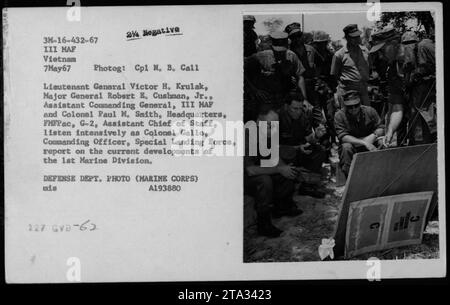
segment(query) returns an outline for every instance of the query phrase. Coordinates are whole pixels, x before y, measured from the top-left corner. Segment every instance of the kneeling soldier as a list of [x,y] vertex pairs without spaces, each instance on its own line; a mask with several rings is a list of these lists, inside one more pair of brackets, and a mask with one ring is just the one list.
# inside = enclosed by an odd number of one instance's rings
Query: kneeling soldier
[[358,91],[348,91],[344,96],[344,108],[338,111],[335,115],[335,126],[337,135],[340,142],[339,150],[340,164],[342,170],[347,178],[354,153],[368,151],[374,151],[378,150],[377,146],[380,144],[378,140],[384,133],[384,127],[378,114],[375,109],[369,106],[361,105],[361,100]]

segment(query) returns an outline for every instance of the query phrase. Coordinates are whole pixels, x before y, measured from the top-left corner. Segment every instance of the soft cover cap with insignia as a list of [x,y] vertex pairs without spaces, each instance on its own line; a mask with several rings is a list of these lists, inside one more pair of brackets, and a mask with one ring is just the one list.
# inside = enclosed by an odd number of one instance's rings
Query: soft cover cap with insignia
[[343,30],[345,35],[351,37],[357,37],[361,36],[362,33],[358,28],[357,24],[350,24],[346,26],[345,26]]
[[283,51],[287,50],[288,46],[288,34],[284,32],[278,31],[271,33],[270,36],[272,44],[273,49],[277,51]]
[[360,94],[358,91],[354,90],[350,90],[346,92],[343,97],[343,101],[345,106],[349,106],[356,105],[360,103]]
[[249,21],[256,22],[256,20],[254,16],[252,15],[244,15],[243,20],[245,21]]
[[302,35],[301,27],[300,23],[295,22],[293,23],[292,23],[287,26],[286,27],[284,31],[289,35],[289,37],[293,35]]

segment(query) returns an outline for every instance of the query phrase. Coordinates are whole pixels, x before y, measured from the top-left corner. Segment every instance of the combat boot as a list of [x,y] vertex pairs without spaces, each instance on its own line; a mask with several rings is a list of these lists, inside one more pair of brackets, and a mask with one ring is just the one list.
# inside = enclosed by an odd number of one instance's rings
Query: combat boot
[[259,215],[258,213],[257,224],[257,229],[258,235],[260,235],[273,238],[275,237],[279,237],[280,235],[283,231],[279,229],[273,225],[271,220],[270,213],[260,213]]

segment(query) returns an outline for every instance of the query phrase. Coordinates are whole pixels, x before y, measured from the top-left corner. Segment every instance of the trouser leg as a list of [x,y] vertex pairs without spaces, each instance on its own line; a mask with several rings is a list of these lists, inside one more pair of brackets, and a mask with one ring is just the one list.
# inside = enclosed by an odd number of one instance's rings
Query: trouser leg
[[371,105],[368,93],[368,87],[367,83],[363,82],[361,82],[360,94],[361,98],[361,104],[366,106],[370,106]]
[[255,208],[258,215],[271,212],[270,210],[273,198],[273,185],[272,180],[270,175],[260,175],[258,176],[245,177],[244,182],[244,191],[255,198]]
[[284,211],[292,209],[295,203],[294,203],[292,198],[295,188],[295,181],[284,177],[281,175],[272,175],[273,189],[273,199],[276,209],[280,211]]
[[259,235],[271,237],[277,237],[283,232],[275,227],[274,227],[272,223],[270,210],[274,196],[278,197],[278,191],[274,193],[274,186],[278,187],[277,183],[274,183],[272,176],[268,175],[258,175],[260,176],[245,177],[244,184],[244,191],[248,191],[252,195],[254,196],[256,205],[255,204],[255,208],[257,213],[257,231]]
[[356,151],[353,145],[349,143],[343,143],[343,144],[339,146],[339,151],[340,165],[343,172],[346,177],[348,177],[348,175],[351,163],[354,155]]
[[355,153],[367,151],[367,149],[363,146],[355,146],[349,143],[342,143],[339,147],[340,165],[342,170],[346,177],[348,177],[349,172],[352,160]]
[[328,130],[327,130],[332,139],[332,143],[336,141],[336,133],[334,123],[334,118],[336,110],[334,99],[335,98],[330,98],[328,99],[327,99],[324,111],[325,111],[326,115],[327,126]]

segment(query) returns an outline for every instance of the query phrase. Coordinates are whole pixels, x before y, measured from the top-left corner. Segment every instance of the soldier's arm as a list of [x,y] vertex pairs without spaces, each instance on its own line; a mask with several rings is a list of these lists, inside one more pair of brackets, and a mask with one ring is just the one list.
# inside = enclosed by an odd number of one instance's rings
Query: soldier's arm
[[249,176],[270,175],[274,175],[279,174],[286,178],[290,179],[294,179],[297,175],[298,173],[296,168],[292,165],[288,165],[284,163],[280,158],[277,166],[271,167],[263,167],[255,165],[249,165],[244,168]]
[[337,82],[341,72],[341,68],[342,64],[341,59],[335,54],[334,53],[332,60],[330,72],[330,80],[333,92],[337,86]]
[[429,43],[425,44],[421,43],[419,43],[417,47],[418,48],[417,53],[417,64],[418,66],[416,70],[416,74],[420,76],[426,76],[431,75],[435,73],[435,49],[433,44]]
[[398,128],[402,120],[403,116],[403,105],[401,104],[393,104],[392,107],[392,111],[390,115],[389,125],[388,126],[384,140],[383,144],[386,146],[390,145],[392,140],[393,134]]
[[300,90],[301,91],[304,98],[304,100],[306,100],[307,102],[308,98],[306,92],[306,88],[304,79],[303,75],[300,75],[298,79],[298,86]]
[[249,176],[269,175],[279,174],[279,166],[271,167],[263,167],[255,165],[251,165],[246,167],[246,171]]
[[375,109],[371,108],[368,109],[369,113],[368,113],[374,125],[374,129],[372,133],[364,138],[364,141],[368,142],[373,144],[377,139],[379,137],[383,135],[384,133],[384,125],[383,125],[379,116]]
[[350,132],[347,127],[344,116],[341,112],[337,112],[335,115],[335,120],[334,118],[336,133],[338,138],[341,143],[349,143],[355,145],[365,146],[366,144],[367,143],[363,140],[351,135]]
[[305,100],[308,100],[305,83],[304,79],[303,74],[305,71],[305,69],[301,62],[295,53],[293,53],[292,56],[292,61],[295,65],[296,69],[296,76],[298,80],[297,83],[297,85],[301,92]]

